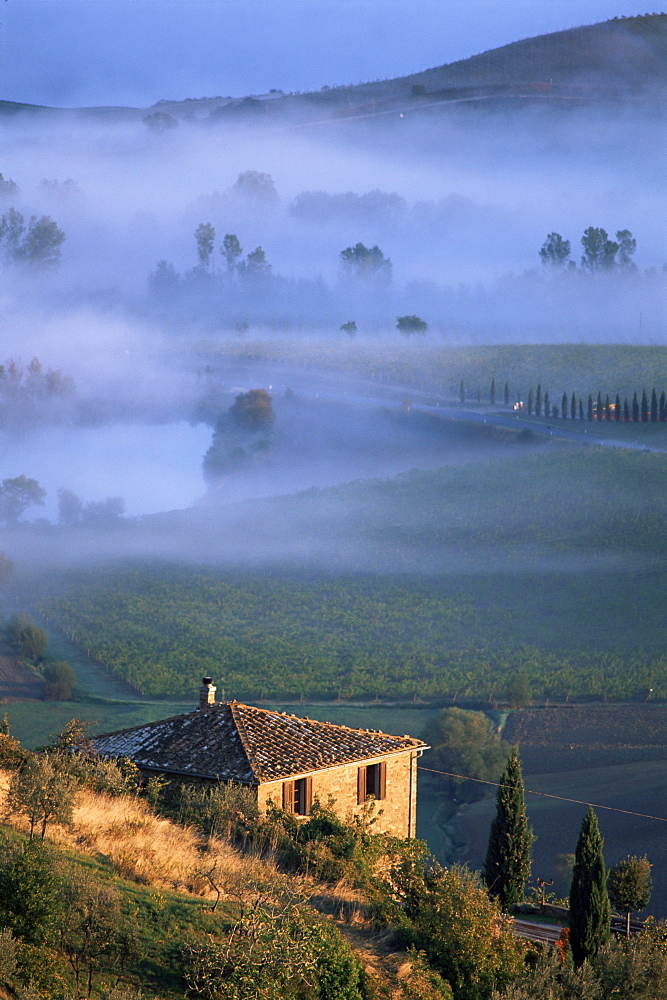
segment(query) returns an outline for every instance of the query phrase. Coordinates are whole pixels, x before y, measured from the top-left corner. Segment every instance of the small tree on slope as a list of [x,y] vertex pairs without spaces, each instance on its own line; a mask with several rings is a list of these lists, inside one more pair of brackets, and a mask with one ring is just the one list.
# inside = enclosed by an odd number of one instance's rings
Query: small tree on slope
[[514,904],[518,903],[524,898],[525,886],[530,874],[531,850],[534,837],[526,816],[523,779],[517,748],[514,748],[501,778],[501,784],[498,790],[496,815],[492,823],[484,869],[484,879],[491,895],[497,898],[503,911],[509,912]]
[[603,854],[603,842],[594,810],[590,806],[583,822],[576,848],[574,869],[570,895],[570,940],[575,966],[580,967],[586,959],[594,956],[610,936],[610,904],[607,888],[607,879]]
[[631,913],[644,909],[650,901],[652,889],[651,865],[645,854],[644,857],[630,856],[621,861],[610,870],[608,881],[608,890],[611,901],[615,907],[626,913],[626,937],[630,938],[630,921]]

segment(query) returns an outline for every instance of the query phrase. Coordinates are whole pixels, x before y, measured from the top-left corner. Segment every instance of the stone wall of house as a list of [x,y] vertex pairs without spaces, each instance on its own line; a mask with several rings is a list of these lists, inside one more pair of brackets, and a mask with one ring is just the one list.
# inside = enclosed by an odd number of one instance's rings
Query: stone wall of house
[[[383,832],[402,837],[414,837],[416,832],[417,753],[413,750],[403,753],[358,763],[344,765],[299,776],[312,778],[312,798],[325,805],[330,796],[335,799],[335,811],[343,819],[350,819],[360,808],[357,801],[358,771],[360,766],[386,761],[386,797],[377,803],[379,817],[373,827],[375,832]],[[283,781],[275,781],[259,785],[258,802],[260,811],[264,811],[270,801],[281,809],[283,801]]]

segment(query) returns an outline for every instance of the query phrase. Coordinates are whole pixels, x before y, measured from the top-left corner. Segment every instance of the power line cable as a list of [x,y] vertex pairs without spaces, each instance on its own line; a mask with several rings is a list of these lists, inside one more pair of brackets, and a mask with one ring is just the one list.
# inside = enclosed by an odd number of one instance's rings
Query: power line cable
[[[524,793],[567,802],[589,806],[595,809],[599,809],[656,821],[667,823],[667,817],[662,817],[590,802],[553,794],[541,792],[525,788]],[[438,770],[418,765],[418,770],[493,786],[502,788],[502,783]]]

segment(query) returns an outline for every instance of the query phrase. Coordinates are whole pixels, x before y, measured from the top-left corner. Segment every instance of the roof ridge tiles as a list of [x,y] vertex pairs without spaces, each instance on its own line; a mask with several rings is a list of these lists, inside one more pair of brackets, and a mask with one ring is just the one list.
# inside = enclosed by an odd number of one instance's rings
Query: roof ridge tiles
[[246,708],[253,708],[235,700],[228,704],[244,752],[247,758],[251,769],[256,778],[262,779],[263,775],[261,769],[249,744],[248,735],[240,712],[237,711],[237,707],[241,709]]
[[208,773],[213,779],[234,780],[253,784],[282,780],[294,774],[302,774],[426,747],[422,740],[407,736],[396,736],[379,731],[349,727],[259,707],[232,700],[211,705],[207,708],[102,735],[92,740],[102,753],[112,756],[130,756],[139,765],[150,769],[202,775]]

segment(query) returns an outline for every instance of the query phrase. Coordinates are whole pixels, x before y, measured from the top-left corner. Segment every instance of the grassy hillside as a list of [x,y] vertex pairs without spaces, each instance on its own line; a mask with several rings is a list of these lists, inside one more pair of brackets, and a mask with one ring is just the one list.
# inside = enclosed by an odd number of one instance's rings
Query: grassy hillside
[[[278,853],[266,843],[263,851],[243,853],[233,848],[226,835],[209,836],[193,826],[165,818],[135,794],[96,792],[85,784],[77,789],[71,825],[50,824],[46,841],[26,842],[27,819],[16,813],[0,830],[0,877],[5,893],[0,900],[4,929],[0,945],[0,996],[21,1000],[68,1000],[83,996],[117,1000],[140,1000],[141,996],[175,1000],[189,994],[209,997],[292,996],[301,1000],[344,995],[352,1000],[372,1000],[377,994],[361,992],[357,984],[367,979],[385,996],[398,985],[397,969],[410,976],[410,956],[390,951],[374,941],[363,894],[342,879],[336,887],[278,869]],[[272,973],[285,989],[283,969],[291,960],[291,992],[262,992],[261,966],[273,963]],[[206,961],[226,959],[216,967],[217,985],[205,986]],[[0,770],[0,805],[5,809],[11,772]],[[15,880],[29,873],[30,892],[20,893]],[[349,992],[336,993],[341,967]],[[290,959],[279,951],[291,943],[294,954]]]
[[[329,370],[390,385],[394,383],[433,393],[435,399],[458,401],[459,385],[463,379],[468,397],[474,401],[479,390],[483,404],[488,402],[491,379],[495,379],[498,401],[502,402],[504,383],[508,384],[511,404],[518,398],[526,399],[529,388],[535,389],[538,383],[558,402],[563,391],[576,393],[577,398],[598,394],[632,398],[633,392],[656,387],[659,394],[666,387],[667,347],[623,344],[523,344],[453,347],[440,347],[426,341],[399,343],[388,341],[378,344],[349,340],[344,344],[318,341],[253,340],[224,343],[224,365],[242,361],[280,364],[280,379],[290,386],[290,365],[298,366],[296,372]],[[198,350],[201,364],[208,362],[213,351],[220,351],[220,346],[204,342]]]
[[[642,16],[620,18],[517,41],[450,64],[428,69],[403,77],[349,86],[324,87],[321,91],[263,101],[259,98],[224,99],[208,98],[159,102],[159,109],[174,115],[212,115],[222,122],[229,116],[232,120],[248,115],[255,119],[258,110],[273,115],[298,110],[301,117],[305,106],[330,107],[340,104],[349,113],[351,101],[363,102],[373,97],[382,101],[418,100],[425,96],[447,100],[462,96],[487,98],[492,96],[553,98],[576,97],[581,100],[594,100],[627,92],[663,86],[667,69],[667,14],[647,14]],[[122,108],[92,108],[67,111],[0,100],[0,116],[40,112],[101,116],[133,120],[142,109]]]
[[616,19],[592,25],[583,26],[519,41],[454,63],[403,78],[399,81],[405,88],[421,84],[428,93],[452,87],[493,86],[510,84],[575,84],[601,82],[630,85],[648,81],[663,82],[667,63],[667,14],[656,14]]

